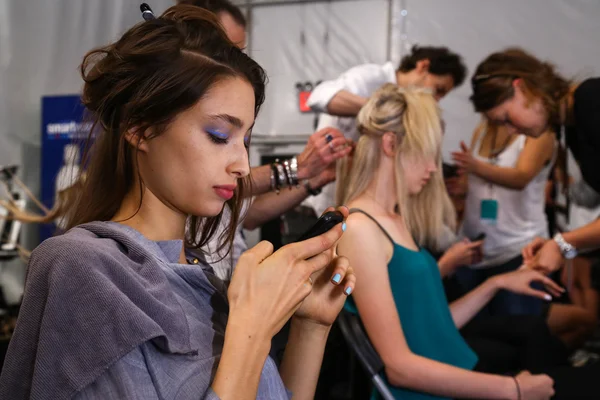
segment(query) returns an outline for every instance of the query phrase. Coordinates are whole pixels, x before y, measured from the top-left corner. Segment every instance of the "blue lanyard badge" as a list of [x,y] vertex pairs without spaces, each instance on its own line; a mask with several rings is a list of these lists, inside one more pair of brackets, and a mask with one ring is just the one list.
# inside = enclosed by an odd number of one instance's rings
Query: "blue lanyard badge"
[[496,225],[498,213],[498,204],[497,200],[491,199],[482,199],[481,204],[480,217],[482,222],[489,225]]

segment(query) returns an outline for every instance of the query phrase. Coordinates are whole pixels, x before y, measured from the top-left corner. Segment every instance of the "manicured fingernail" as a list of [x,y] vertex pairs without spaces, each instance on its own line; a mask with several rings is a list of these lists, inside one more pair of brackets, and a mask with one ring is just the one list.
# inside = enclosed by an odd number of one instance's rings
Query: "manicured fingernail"
[[337,284],[339,284],[341,280],[341,275],[338,273],[336,273],[332,279],[333,282]]
[[349,296],[352,292],[352,287],[347,287],[344,292],[345,294]]
[[343,222],[342,225],[342,231],[345,232],[346,228],[346,222]]
[[544,296],[545,300],[549,301],[553,300],[552,299],[551,295],[547,294]]

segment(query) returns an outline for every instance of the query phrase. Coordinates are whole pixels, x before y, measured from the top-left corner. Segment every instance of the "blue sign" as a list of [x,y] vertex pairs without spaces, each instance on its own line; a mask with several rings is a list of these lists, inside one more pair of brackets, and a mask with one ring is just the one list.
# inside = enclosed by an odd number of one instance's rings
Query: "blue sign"
[[[85,108],[82,103],[79,95],[65,95],[63,96],[46,96],[42,97],[41,156],[41,200],[48,209],[52,209],[55,203],[58,191],[63,190],[72,184],[78,175],[81,150],[90,131],[91,124],[83,122]],[[56,223],[52,224],[40,225],[40,242],[53,235],[57,227]]]

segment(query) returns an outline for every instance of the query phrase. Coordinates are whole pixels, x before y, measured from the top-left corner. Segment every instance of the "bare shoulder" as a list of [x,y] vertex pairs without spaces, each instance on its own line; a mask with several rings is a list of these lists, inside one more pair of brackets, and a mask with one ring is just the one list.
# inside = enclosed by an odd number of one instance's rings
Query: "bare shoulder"
[[381,230],[373,220],[366,215],[360,212],[354,212],[347,219],[347,228],[343,237],[347,237],[351,241],[356,241],[357,244],[362,242],[376,240],[383,235]]
[[386,262],[391,256],[393,248],[385,235],[374,221],[363,213],[356,212],[351,214],[346,221],[347,228],[338,245],[338,251],[341,255],[358,257],[359,255],[380,258]]
[[556,137],[553,131],[547,130],[538,137],[534,138],[529,137],[525,138],[524,151],[528,157],[531,153],[536,154],[539,159],[541,154],[543,157],[542,161],[546,161],[552,157],[556,144]]

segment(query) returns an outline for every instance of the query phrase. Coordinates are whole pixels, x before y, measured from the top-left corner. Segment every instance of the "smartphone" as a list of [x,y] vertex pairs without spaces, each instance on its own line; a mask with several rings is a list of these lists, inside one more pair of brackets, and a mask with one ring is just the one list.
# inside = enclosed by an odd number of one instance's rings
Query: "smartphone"
[[483,240],[486,238],[486,234],[484,233],[481,233],[477,236],[470,241],[475,242]]
[[457,166],[453,164],[449,164],[444,162],[442,166],[443,172],[443,178],[446,179],[458,176],[458,168]]
[[301,235],[297,241],[303,241],[320,235],[326,232],[332,228],[336,225],[342,222],[344,218],[342,213],[338,211],[331,211],[322,215],[311,228]]

